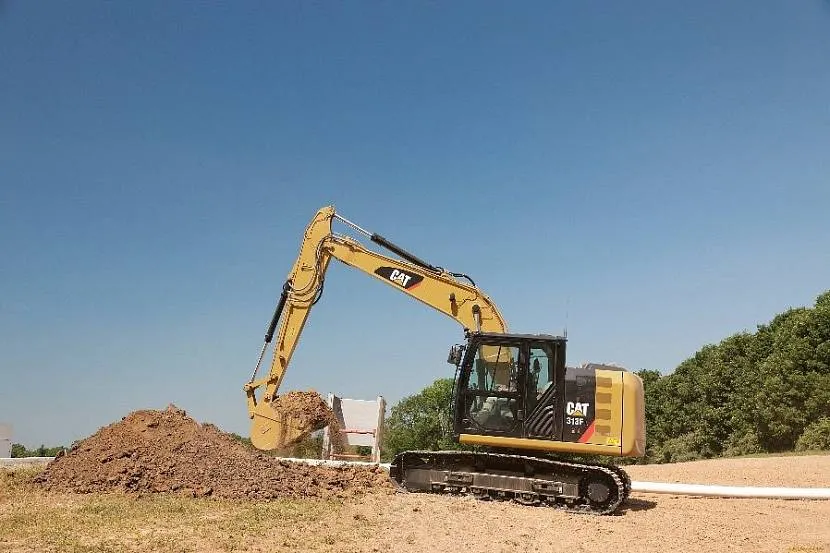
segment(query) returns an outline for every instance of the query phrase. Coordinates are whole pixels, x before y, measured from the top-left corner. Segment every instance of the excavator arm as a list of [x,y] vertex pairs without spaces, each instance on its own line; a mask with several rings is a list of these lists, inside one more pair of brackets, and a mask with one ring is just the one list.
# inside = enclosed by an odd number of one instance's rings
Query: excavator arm
[[[310,312],[322,294],[326,272],[332,257],[373,277],[452,318],[466,330],[505,333],[507,325],[494,303],[465,275],[450,272],[425,262],[379,235],[367,231],[337,214],[331,205],[319,210],[306,228],[299,254],[286,280],[274,315],[269,325],[254,373],[244,388],[251,425],[251,440],[255,447],[266,450],[279,448],[314,429],[304,428],[288,414],[276,412],[270,405],[277,393]],[[333,233],[332,226],[336,219],[400,257],[394,258],[368,249],[352,237]],[[267,376],[257,380],[257,375],[267,348],[277,331],[271,366]]]

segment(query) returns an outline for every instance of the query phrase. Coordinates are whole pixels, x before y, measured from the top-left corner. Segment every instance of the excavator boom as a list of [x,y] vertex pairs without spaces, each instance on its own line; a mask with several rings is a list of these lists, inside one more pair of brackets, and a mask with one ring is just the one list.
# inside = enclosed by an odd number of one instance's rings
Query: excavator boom
[[[332,258],[369,275],[455,320],[466,330],[497,332],[507,332],[507,325],[493,302],[473,284],[458,279],[468,277],[431,265],[382,237],[367,231],[337,214],[332,205],[319,210],[306,228],[298,256],[284,284],[281,296],[265,337],[265,342],[252,377],[245,387],[249,415],[252,420],[251,442],[260,449],[279,449],[314,430],[307,427],[291,413],[279,413],[271,407],[311,310],[322,294],[327,269]],[[333,233],[331,226],[336,219],[402,258],[398,259],[368,249],[352,237]],[[276,330],[277,334],[270,371],[263,379],[255,379],[266,349]]]

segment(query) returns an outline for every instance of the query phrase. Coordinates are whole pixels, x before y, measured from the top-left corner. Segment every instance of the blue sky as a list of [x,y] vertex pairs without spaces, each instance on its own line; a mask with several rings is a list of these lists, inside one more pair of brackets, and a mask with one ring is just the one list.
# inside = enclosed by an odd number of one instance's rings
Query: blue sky
[[[133,411],[175,403],[196,418],[242,434],[249,432],[242,386],[248,378],[283,281],[296,255],[303,229],[318,207],[333,203],[344,216],[406,247],[429,262],[470,274],[499,307],[514,331],[559,333],[568,325],[570,363],[605,361],[668,372],[703,345],[764,322],[788,307],[808,305],[830,285],[830,2],[728,2],[381,2],[84,3],[6,1],[0,7],[0,418],[15,425],[15,440],[29,445],[71,443]],[[332,263],[323,300],[314,309],[282,387],[370,399],[382,394],[390,404],[453,372],[445,352],[463,337],[455,322],[343,265]]]

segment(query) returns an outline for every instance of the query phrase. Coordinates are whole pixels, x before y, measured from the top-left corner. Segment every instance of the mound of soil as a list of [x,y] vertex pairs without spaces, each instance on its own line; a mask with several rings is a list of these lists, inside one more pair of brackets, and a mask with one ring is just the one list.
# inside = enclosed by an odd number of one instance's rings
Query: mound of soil
[[140,410],[131,413],[119,421],[103,428],[51,462],[35,481],[48,490],[84,493],[97,492],[162,493],[168,492],[199,496],[263,499],[287,497],[347,497],[370,492],[391,492],[393,488],[384,470],[378,467],[355,466],[343,467],[326,467],[287,462],[265,454],[235,439],[211,424],[200,424],[180,409],[172,405],[165,410]]

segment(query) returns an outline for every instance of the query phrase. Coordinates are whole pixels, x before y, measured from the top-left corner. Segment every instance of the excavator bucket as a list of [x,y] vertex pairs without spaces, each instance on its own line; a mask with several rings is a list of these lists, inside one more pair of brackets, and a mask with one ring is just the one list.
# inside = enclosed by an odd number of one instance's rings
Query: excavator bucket
[[291,392],[276,397],[270,402],[259,402],[252,413],[251,440],[255,447],[262,450],[282,450],[297,444],[314,432],[336,423],[336,418],[326,403],[316,392]]

